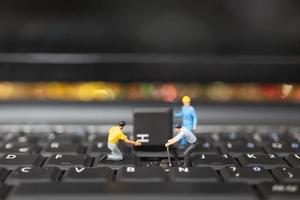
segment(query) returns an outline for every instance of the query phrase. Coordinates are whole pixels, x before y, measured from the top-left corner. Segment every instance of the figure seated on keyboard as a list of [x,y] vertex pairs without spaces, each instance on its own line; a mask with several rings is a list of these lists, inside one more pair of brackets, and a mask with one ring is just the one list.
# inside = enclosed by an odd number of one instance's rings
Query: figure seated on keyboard
[[108,144],[108,148],[111,152],[111,153],[107,155],[106,154],[101,157],[100,160],[100,161],[105,159],[113,161],[119,161],[123,160],[123,155],[117,145],[121,139],[122,140],[126,143],[129,144],[136,146],[141,146],[141,143],[137,141],[135,141],[129,140],[127,136],[122,131],[126,124],[126,122],[124,121],[120,121],[117,126],[110,128],[109,132],[108,141],[107,146]]

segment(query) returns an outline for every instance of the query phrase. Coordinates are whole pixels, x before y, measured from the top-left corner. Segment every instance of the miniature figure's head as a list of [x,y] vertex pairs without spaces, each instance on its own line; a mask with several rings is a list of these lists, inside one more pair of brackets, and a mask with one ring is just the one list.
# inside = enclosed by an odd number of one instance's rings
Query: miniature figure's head
[[125,121],[120,121],[118,124],[119,128],[120,126],[122,130],[125,126],[126,124],[126,122]]
[[183,96],[182,98],[182,102],[184,106],[189,106],[191,103],[191,98],[188,96]]
[[176,124],[175,127],[175,132],[178,133],[179,133],[182,127],[182,125],[180,124]]

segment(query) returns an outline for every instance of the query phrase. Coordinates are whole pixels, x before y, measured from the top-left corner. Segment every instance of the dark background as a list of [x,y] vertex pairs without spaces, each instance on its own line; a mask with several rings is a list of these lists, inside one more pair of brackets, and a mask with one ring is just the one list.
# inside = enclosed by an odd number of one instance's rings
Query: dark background
[[300,0],[294,0],[222,0],[211,0],[207,1],[191,0],[76,0],[69,1],[56,0],[0,0],[0,80],[23,80],[27,81],[50,80],[71,80],[144,81],[187,81],[206,82],[215,81],[238,82],[300,82]]

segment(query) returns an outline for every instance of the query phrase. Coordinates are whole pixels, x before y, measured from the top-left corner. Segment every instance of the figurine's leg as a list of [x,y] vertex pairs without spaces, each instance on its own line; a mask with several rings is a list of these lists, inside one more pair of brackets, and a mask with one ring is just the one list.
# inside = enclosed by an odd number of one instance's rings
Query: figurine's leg
[[195,142],[195,143],[189,145],[189,146],[185,151],[183,155],[184,155],[184,167],[189,167],[189,166],[191,162],[190,163],[191,157],[191,155],[196,148],[198,143],[199,142]]
[[111,150],[111,154],[108,155],[107,160],[119,161],[123,159],[123,155],[122,153],[116,144],[108,144],[108,148]]
[[112,144],[107,144],[108,149],[112,152],[106,156],[108,156],[107,159],[108,160],[112,160],[114,156],[113,157],[114,145]]
[[116,156],[118,160],[123,160],[123,155],[121,151],[116,144],[115,152],[115,156]]

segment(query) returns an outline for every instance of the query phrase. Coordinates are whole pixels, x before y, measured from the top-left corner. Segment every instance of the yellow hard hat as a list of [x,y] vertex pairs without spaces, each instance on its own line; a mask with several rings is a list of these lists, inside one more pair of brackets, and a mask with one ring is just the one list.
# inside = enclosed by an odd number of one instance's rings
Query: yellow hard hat
[[188,96],[183,96],[182,98],[182,102],[185,103],[190,103],[191,102],[191,98]]

